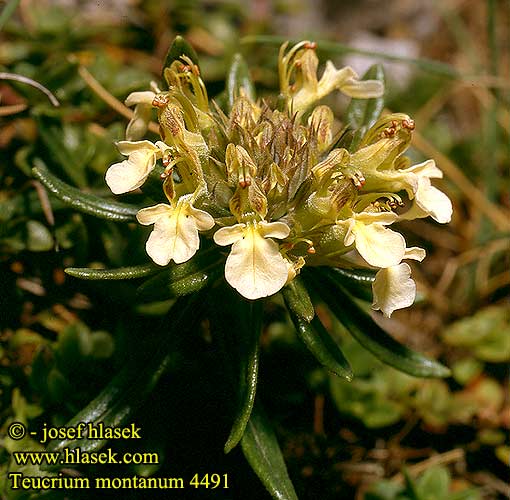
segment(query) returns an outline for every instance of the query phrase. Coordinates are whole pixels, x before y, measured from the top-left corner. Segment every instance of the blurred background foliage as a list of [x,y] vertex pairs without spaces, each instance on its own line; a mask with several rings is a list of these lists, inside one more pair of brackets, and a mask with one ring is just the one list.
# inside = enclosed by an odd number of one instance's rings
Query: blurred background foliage
[[[106,168],[120,158],[113,143],[121,139],[130,111],[121,104],[130,91],[147,89],[150,81],[160,79],[161,62],[175,34],[183,34],[198,52],[203,77],[212,96],[223,92],[225,73],[235,52],[242,51],[261,96],[277,89],[275,64],[280,41],[310,38],[319,42],[319,54],[354,67],[360,74],[375,61],[384,63],[388,81],[387,108],[410,114],[418,124],[410,155],[416,160],[433,157],[446,175],[440,186],[454,202],[453,222],[442,228],[429,219],[400,223],[408,242],[427,248],[428,258],[412,270],[420,290],[418,304],[381,322],[395,337],[451,366],[453,376],[445,381],[415,379],[384,366],[351,341],[324,310],[322,320],[334,332],[353,365],[355,379],[349,383],[320,370],[296,336],[278,298],[265,304],[265,323],[259,391],[276,423],[278,438],[300,499],[493,499],[508,496],[510,408],[507,377],[510,358],[510,171],[509,134],[510,124],[509,9],[506,0],[376,1],[345,2],[300,0],[205,1],[107,0],[11,0],[0,2],[0,258],[0,482],[2,499],[24,496],[6,489],[6,472],[15,468],[9,457],[13,449],[40,450],[36,441],[13,442],[4,436],[9,422],[22,421],[35,431],[45,422],[62,426],[103,388],[117,371],[144,346],[171,302],[138,303],[134,284],[81,282],[63,274],[64,267],[119,267],[146,261],[143,242],[146,230],[133,224],[119,225],[77,213],[49,196],[31,173],[32,166],[43,165],[79,190],[110,196],[103,179]],[[230,422],[228,395],[219,390],[222,374],[206,322],[176,349],[176,359],[136,417],[145,437],[137,449],[157,451],[163,459],[161,466],[123,466],[115,474],[192,476],[196,472],[230,473],[232,488],[215,493],[197,491],[192,498],[263,498],[267,496],[236,450],[226,456],[221,453]],[[26,76],[50,90],[61,105],[55,106],[38,88],[10,79],[11,74]],[[341,96],[329,104],[343,110],[347,103]],[[106,475],[104,470],[88,468],[86,473]],[[125,498],[143,498],[127,490]]]

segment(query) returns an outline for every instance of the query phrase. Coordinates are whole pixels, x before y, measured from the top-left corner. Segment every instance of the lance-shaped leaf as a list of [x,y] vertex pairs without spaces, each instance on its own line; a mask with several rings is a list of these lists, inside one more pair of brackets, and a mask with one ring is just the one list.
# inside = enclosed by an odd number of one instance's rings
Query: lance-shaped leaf
[[370,302],[372,301],[372,285],[375,280],[376,271],[371,269],[351,269],[331,268],[331,273],[336,275],[338,280],[347,290],[350,293],[355,297]]
[[226,84],[226,88],[228,99],[228,106],[230,110],[232,108],[236,99],[241,94],[241,89],[248,98],[252,101],[256,99],[254,87],[249,72],[249,68],[241,54],[236,54],[234,55],[228,74]]
[[251,415],[255,399],[258,376],[259,356],[259,343],[261,330],[262,310],[261,301],[255,301],[247,302],[243,300],[238,300],[239,306],[236,310],[241,320],[241,328],[237,331],[229,330],[235,335],[234,342],[236,346],[230,346],[236,348],[237,356],[231,356],[237,359],[237,370],[238,374],[237,381],[237,390],[238,394],[237,411],[231,431],[224,447],[225,454],[231,451],[239,442],[243,436]]
[[[169,312],[159,333],[155,331],[150,346],[140,352],[136,359],[121,370],[101,393],[67,423],[67,427],[76,427],[81,423],[102,424],[106,426],[121,427],[131,420],[135,412],[142,404],[168,366],[175,361],[176,340],[186,331],[193,329],[200,316],[203,298],[200,294],[189,298],[182,298],[177,301]],[[83,439],[67,439],[56,441],[51,441],[47,449],[54,452],[61,451],[65,448],[73,449],[79,447],[82,452],[93,452],[102,448],[109,440],[105,440],[88,438],[86,426]],[[57,468],[54,466],[40,466],[44,469]]]
[[57,125],[54,120],[39,118],[37,121],[37,129],[44,144],[46,150],[68,178],[79,187],[86,187],[86,178],[85,165],[83,161],[90,157],[90,153],[92,146],[80,137],[81,140],[76,141],[79,150],[79,154],[75,151],[69,149],[69,142],[66,137],[72,129],[69,127],[64,129]]
[[141,285],[138,289],[137,293],[140,299],[145,302],[166,300],[167,299],[190,294],[200,290],[212,282],[222,274],[223,270],[217,251],[214,247],[196,254],[191,260],[181,264],[171,264],[158,274]]
[[198,57],[194,49],[182,36],[178,35],[174,39],[168,51],[163,65],[162,72],[163,80],[164,78],[164,73],[166,68],[171,66],[172,62],[180,60],[183,55],[189,57],[194,64],[198,66]]
[[378,326],[366,312],[356,303],[354,299],[339,283],[337,277],[326,268],[317,268],[312,272],[308,272],[304,275],[312,284],[318,294],[337,318],[348,330],[359,343],[383,362],[397,369],[414,376],[423,377],[446,377],[450,375],[449,369],[437,362],[408,348],[394,339]]
[[290,310],[290,315],[298,334],[300,338],[317,360],[321,364],[328,370],[338,376],[352,381],[353,374],[349,363],[336,343],[317,317],[314,317],[310,324],[298,317]]
[[151,263],[139,265],[118,268],[116,269],[104,269],[82,268],[66,268],[65,273],[76,278],[90,280],[116,280],[135,279],[149,276],[158,272],[161,268]]
[[[350,151],[354,151],[366,132],[377,120],[381,114],[384,108],[384,96],[366,99],[357,99],[353,98],[350,103],[347,110],[347,121],[351,127],[355,130],[353,140],[349,148]],[[369,68],[367,72],[363,76],[362,80],[379,80],[384,86],[385,80],[383,67],[379,64],[375,64]]]
[[81,212],[101,218],[116,221],[134,221],[139,208],[128,204],[110,201],[89,193],[86,193],[65,183],[52,174],[46,169],[41,166],[32,168],[33,175],[45,186],[47,190],[64,203]]
[[297,500],[297,496],[288,474],[282,454],[274,432],[269,421],[258,405],[255,405],[249,422],[241,442],[243,453],[252,468],[274,499],[281,500]]
[[281,290],[288,308],[294,315],[302,321],[309,323],[311,322],[315,315],[315,311],[307,290],[300,277],[297,276]]

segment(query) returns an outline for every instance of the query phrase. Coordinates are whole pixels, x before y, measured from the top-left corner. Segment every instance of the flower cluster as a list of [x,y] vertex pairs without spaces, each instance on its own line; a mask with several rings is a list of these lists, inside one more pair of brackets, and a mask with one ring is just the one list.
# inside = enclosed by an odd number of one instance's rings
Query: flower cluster
[[[319,80],[317,75],[318,61],[314,43],[302,42],[289,49],[286,43],[279,53],[280,95],[277,100],[255,100],[245,87],[240,87],[226,112],[209,99],[197,66],[185,55],[164,70],[169,90],[161,91],[153,84],[152,91],[132,93],[125,103],[136,108],[127,129],[127,140],[118,143],[119,151],[128,158],[110,167],[106,174],[106,182],[115,194],[129,192],[142,186],[159,160],[163,164],[162,188],[168,202],[139,210],[137,217],[141,224],[155,226],[146,244],[147,254],[159,265],[184,262],[192,258],[200,246],[200,232],[221,247],[231,247],[225,266],[225,277],[228,283],[247,299],[256,299],[274,294],[295,277],[303,266],[368,267],[378,269],[373,287],[373,307],[388,316],[396,309],[411,305],[416,294],[407,259],[423,260],[424,249],[407,247],[404,236],[388,227],[395,222],[429,216],[442,224],[450,220],[452,208],[449,198],[430,183],[443,175],[432,159],[413,166],[403,154],[410,143],[414,122],[405,114],[383,115],[366,133],[353,151],[343,146],[340,125],[330,108],[318,102],[335,89],[354,98],[374,98],[383,95],[383,85],[377,80],[363,80],[349,67],[337,69],[329,60]],[[142,139],[155,108],[162,140],[155,143]]]

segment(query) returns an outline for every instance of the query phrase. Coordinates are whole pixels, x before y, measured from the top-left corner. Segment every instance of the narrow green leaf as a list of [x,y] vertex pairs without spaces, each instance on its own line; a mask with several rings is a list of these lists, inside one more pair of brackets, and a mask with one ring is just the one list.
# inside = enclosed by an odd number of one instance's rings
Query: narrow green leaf
[[236,99],[240,94],[241,89],[243,89],[244,93],[250,100],[255,101],[255,91],[249,72],[249,68],[241,54],[236,54],[234,55],[228,74],[226,85],[229,109],[232,108]]
[[137,293],[140,299],[145,302],[164,300],[193,293],[201,289],[216,279],[223,271],[216,249],[214,247],[196,255],[190,260],[181,264],[172,264],[155,276],[144,283],[138,288]]
[[336,375],[350,381],[353,377],[352,369],[339,347],[330,335],[317,317],[316,317],[309,323],[296,316],[291,310],[290,313],[291,317],[299,337],[321,365]]
[[331,273],[336,275],[338,280],[347,290],[350,293],[357,298],[371,302],[373,298],[372,289],[372,285],[375,280],[376,271],[369,269],[351,269],[331,268]]
[[289,310],[301,320],[310,323],[315,315],[315,311],[307,290],[300,277],[298,276],[283,288],[282,291],[285,301]]
[[76,278],[90,280],[114,280],[135,279],[149,276],[157,272],[162,268],[151,263],[114,269],[103,269],[81,268],[66,268],[65,273]]
[[47,190],[64,203],[84,213],[108,220],[121,221],[134,221],[138,208],[134,206],[122,203],[107,200],[92,194],[84,192],[67,184],[59,179],[42,166],[32,168],[33,175],[45,186]]
[[[123,368],[100,394],[68,422],[67,427],[76,427],[82,422],[97,425],[101,423],[105,426],[120,427],[130,422],[134,414],[154,387],[162,374],[174,360],[176,347],[175,342],[167,340],[178,338],[183,332],[193,328],[199,316],[203,300],[199,295],[191,298],[183,298],[178,300],[171,309],[159,334],[156,331],[149,352],[141,352],[137,359]],[[83,451],[90,452],[100,450],[109,440],[91,439],[86,438],[80,439],[51,441],[47,447],[48,451],[61,451],[67,447],[73,449],[78,447]],[[40,466],[44,469],[52,469],[56,466]]]
[[80,188],[84,188],[87,184],[86,175],[84,165],[80,164],[79,157],[70,150],[63,139],[65,131],[61,126],[57,126],[53,120],[42,118],[38,118],[37,123],[38,127],[38,131],[44,144],[46,150],[50,153],[51,157],[60,167],[62,171],[67,177],[73,183]]
[[162,76],[164,80],[164,73],[166,68],[171,66],[172,62],[180,60],[183,55],[189,57],[194,64],[198,65],[198,57],[193,47],[181,36],[177,35],[174,39],[166,55],[162,70]]
[[259,343],[261,330],[262,310],[262,305],[261,301],[247,302],[243,300],[243,307],[238,308],[238,313],[241,315],[244,328],[241,328],[239,332],[234,332],[237,337],[239,353],[238,360],[238,370],[239,376],[238,385],[239,397],[237,413],[229,436],[225,444],[224,449],[225,453],[229,452],[240,442],[250,418],[255,400],[258,376],[259,358]]
[[[354,130],[354,134],[353,139],[349,147],[349,151],[354,151],[367,131],[377,120],[381,114],[384,108],[384,96],[376,98],[364,99],[352,99],[347,110],[347,121]],[[369,68],[362,78],[364,80],[379,80],[384,86],[385,80],[383,67],[379,64],[375,64]]]
[[312,271],[305,272],[305,277],[313,284],[316,291],[332,312],[359,343],[383,362],[397,369],[414,376],[423,377],[446,377],[450,375],[450,370],[436,361],[422,355],[399,343],[378,326],[366,312],[358,305],[350,294],[340,285],[336,276],[327,268],[317,268]]
[[409,500],[421,500],[416,489],[416,485],[411,477],[407,468],[403,468],[403,474],[405,479],[406,487],[406,493],[409,497]]
[[241,441],[243,453],[252,468],[274,499],[281,500],[297,500],[297,496],[288,474],[284,460],[274,432],[269,421],[256,404]]

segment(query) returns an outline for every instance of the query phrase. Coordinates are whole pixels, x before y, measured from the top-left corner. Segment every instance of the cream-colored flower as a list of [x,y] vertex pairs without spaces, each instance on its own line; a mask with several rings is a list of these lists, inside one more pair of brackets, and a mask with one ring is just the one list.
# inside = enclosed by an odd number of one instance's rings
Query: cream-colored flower
[[363,170],[366,182],[364,189],[368,191],[386,191],[397,192],[405,189],[410,199],[414,200],[411,209],[399,218],[409,220],[430,216],[439,223],[446,223],[451,220],[452,212],[452,204],[448,197],[441,191],[430,184],[432,178],[443,178],[443,173],[435,164],[434,160],[428,160],[422,163],[403,169],[396,169],[392,168],[379,170],[367,168]]
[[[376,275],[374,283],[372,284],[373,298],[372,308],[375,310],[381,310],[385,316],[390,317],[394,310],[408,307],[413,304],[416,294],[416,286],[411,277],[411,270],[408,264],[404,263],[379,270]],[[424,249],[417,247],[411,247],[405,249],[404,259],[409,259],[421,261],[425,258],[426,254]]]
[[136,142],[126,141],[120,141],[117,146],[121,154],[128,156],[128,159],[110,166],[106,173],[105,178],[107,184],[114,194],[120,194],[128,192],[138,188],[143,184],[154,167],[158,158],[162,155],[162,150],[167,149],[166,145],[159,140],[155,145],[149,141],[140,141]]
[[305,111],[310,105],[326,96],[336,89],[351,97],[358,98],[367,98],[380,97],[384,91],[384,86],[379,80],[359,80],[358,74],[350,67],[345,67],[337,70],[331,61],[327,61],[325,69],[320,80],[317,79],[317,75],[318,59],[314,50],[309,50],[305,50],[299,61],[301,66],[301,80],[302,84],[295,94],[292,96],[292,100],[289,104],[294,112],[298,112]]
[[277,292],[285,285],[289,273],[287,264],[280,252],[278,244],[270,238],[284,239],[290,234],[290,228],[283,222],[250,221],[219,229],[214,235],[214,241],[221,246],[233,245],[231,251],[227,259],[225,269],[225,278],[229,284],[245,297],[252,300],[272,295]]
[[414,202],[411,208],[402,218],[409,219],[422,218],[430,215],[433,219],[440,223],[446,223],[450,222],[453,210],[451,201],[443,192],[431,185],[431,178],[442,178],[443,174],[441,170],[436,167],[434,160],[429,160],[405,170],[411,172],[418,177],[418,183],[417,188],[414,194]]
[[209,213],[192,207],[189,194],[181,197],[174,207],[166,204],[160,204],[140,210],[137,214],[137,219],[140,224],[147,225],[154,224],[154,228],[149,237],[146,244],[146,251],[156,264],[163,266],[168,264],[172,260],[177,264],[185,262],[191,258],[197,251],[200,243],[198,231],[205,231],[211,229],[214,225],[214,219]]
[[377,267],[385,268],[397,265],[401,262],[405,255],[406,247],[404,238],[401,234],[384,227],[397,221],[398,216],[392,212],[363,212],[359,213],[353,213],[352,217],[336,224],[348,226],[344,241],[344,246],[349,246],[354,243],[356,248],[359,253],[368,264]]
[[141,92],[133,92],[125,99],[125,105],[130,107],[135,106],[133,118],[130,121],[126,129],[126,139],[129,141],[135,141],[143,137],[147,130],[152,114],[153,101],[156,95],[153,91],[143,91]]
[[416,285],[411,276],[411,267],[406,263],[400,263],[400,264],[379,270],[376,275],[374,283],[372,284],[373,296],[373,301],[372,308],[375,310],[381,310],[386,317],[390,317],[394,310],[412,306],[416,295]]

